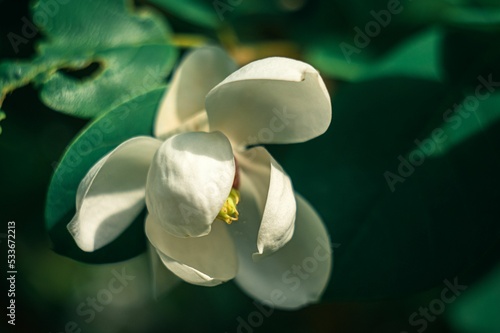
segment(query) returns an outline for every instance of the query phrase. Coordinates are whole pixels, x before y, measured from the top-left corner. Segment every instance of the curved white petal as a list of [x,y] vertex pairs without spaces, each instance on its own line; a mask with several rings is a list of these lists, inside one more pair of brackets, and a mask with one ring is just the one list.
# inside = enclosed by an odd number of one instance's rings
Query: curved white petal
[[124,142],[95,164],[81,182],[78,188],[76,198],[76,214],[68,225],[68,229],[77,244],[83,251],[92,252],[106,245],[118,237],[120,233],[126,229],[144,207],[144,202],[146,179],[152,158],[161,144],[159,140],[147,137],[136,137]]
[[290,179],[279,164],[274,159],[263,147],[256,147],[238,154],[238,161],[241,168],[241,174],[246,176],[247,180],[241,182],[242,186],[251,186],[259,208],[262,213],[262,217],[258,233],[257,244],[257,251],[254,255],[254,260],[259,260],[283,247],[291,238],[293,234],[296,214],[296,203],[292,186]]
[[318,301],[326,287],[330,277],[332,266],[332,251],[330,247],[329,236],[320,218],[310,205],[298,195],[296,196],[297,204],[297,215],[295,231],[293,237],[283,248],[271,255],[257,262],[252,259],[258,226],[255,222],[259,215],[256,203],[251,200],[252,194],[242,192],[242,199],[240,205],[240,214],[243,223],[233,223],[230,228],[237,248],[239,260],[239,270],[235,281],[242,289],[252,297],[267,305],[282,309],[296,309]]
[[207,286],[214,286],[231,279],[235,277],[238,269],[238,261],[234,244],[230,235],[224,222],[219,221],[212,226],[212,230],[208,235],[200,237],[183,238],[175,237],[163,229],[158,219],[150,214],[146,220],[146,234],[152,245],[156,248],[162,262],[173,273],[185,281],[193,284]]
[[204,47],[193,51],[186,56],[176,71],[171,83],[160,104],[156,119],[154,131],[156,136],[163,138],[171,131],[180,126],[187,126],[186,130],[197,131],[207,129],[205,106],[205,97],[210,90],[236,69],[236,65],[222,49],[215,47]]
[[167,294],[182,280],[172,273],[163,263],[157,250],[149,242],[148,247],[148,254],[150,262],[151,268],[151,282],[153,298],[158,299]]
[[146,195],[146,201],[149,212],[157,217],[165,230],[178,237],[196,237],[209,234],[212,224],[230,193],[235,173],[235,165],[231,145],[226,137],[220,132],[209,133],[197,132],[187,132],[172,137],[161,145],[153,159],[147,180]]
[[253,62],[235,72],[220,83],[207,95],[206,106],[210,130],[219,130],[226,134],[230,140],[240,146],[245,146],[266,143],[290,143],[307,141],[325,132],[331,122],[331,101],[327,90],[318,72],[308,64],[293,59],[274,57]]

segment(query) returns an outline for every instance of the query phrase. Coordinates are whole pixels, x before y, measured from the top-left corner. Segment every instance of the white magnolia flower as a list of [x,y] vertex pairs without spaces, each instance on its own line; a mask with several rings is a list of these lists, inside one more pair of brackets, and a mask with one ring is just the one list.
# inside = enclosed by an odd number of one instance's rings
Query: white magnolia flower
[[161,104],[155,125],[155,135],[159,138],[137,137],[124,142],[94,165],[79,186],[76,201],[76,214],[68,227],[78,246],[85,251],[94,251],[113,241],[129,226],[146,204],[149,213],[145,224],[146,234],[152,246],[156,269],[160,262],[179,278],[192,284],[213,286],[232,279],[251,296],[261,301],[272,301],[276,307],[294,309],[317,300],[327,285],[331,269],[331,254],[328,234],[321,220],[308,203],[294,192],[289,177],[261,144],[304,142],[325,132],[331,121],[330,97],[318,72],[308,64],[285,58],[270,58],[256,61],[236,71],[236,66],[222,50],[211,47],[191,52],[179,67]]

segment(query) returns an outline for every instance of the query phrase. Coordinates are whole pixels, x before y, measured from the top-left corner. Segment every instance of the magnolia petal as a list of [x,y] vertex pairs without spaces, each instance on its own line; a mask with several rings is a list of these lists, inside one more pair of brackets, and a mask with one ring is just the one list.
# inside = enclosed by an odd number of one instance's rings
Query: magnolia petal
[[244,219],[244,223],[233,223],[230,229],[237,247],[239,262],[239,270],[235,280],[238,285],[250,296],[269,306],[281,309],[296,309],[318,301],[326,287],[330,277],[332,266],[332,253],[328,233],[320,218],[310,205],[300,196],[296,195],[297,207],[297,215],[295,232],[291,240],[281,249],[270,256],[256,262],[252,258],[251,254],[255,247],[256,230],[257,226],[253,220],[259,216],[257,204],[251,200],[251,194],[242,193],[242,200],[240,204],[240,214]]
[[283,247],[292,237],[294,230],[294,225],[296,213],[296,203],[290,178],[264,147],[256,147],[238,154],[238,161],[241,168],[241,173],[248,178],[247,182],[242,180],[242,186],[251,186],[259,208],[262,213],[262,217],[258,233],[257,244],[257,251],[254,255],[254,260],[259,260],[263,257],[269,255]]
[[148,254],[150,261],[151,268],[151,272],[152,284],[151,282],[153,297],[154,299],[158,299],[165,295],[177,285],[181,280],[169,270],[165,266],[160,258],[160,255],[150,242],[148,245]]
[[150,213],[146,220],[146,234],[152,245],[156,248],[162,262],[173,273],[185,281],[193,284],[207,286],[214,286],[229,280],[235,277],[238,269],[238,261],[235,246],[224,222],[219,221],[212,226],[212,230],[208,235],[200,237],[183,238],[175,237],[163,229],[158,219]]
[[222,49],[215,47],[204,47],[193,51],[186,56],[176,71],[169,88],[165,94],[162,100],[158,111],[154,130],[157,137],[165,138],[168,133],[182,125],[189,124],[188,129],[191,131],[207,130],[205,107],[205,97],[210,90],[236,69],[236,65]]
[[158,218],[162,227],[173,235],[180,237],[196,237],[207,235],[210,231],[212,224],[230,193],[235,173],[235,165],[231,145],[226,137],[220,132],[209,133],[197,132],[189,132],[173,136],[163,143],[155,155],[147,178],[146,197],[146,202],[149,212]]
[[76,198],[76,214],[68,225],[68,229],[77,244],[83,251],[92,252],[108,244],[118,237],[133,221],[144,207],[145,188],[147,175],[153,156],[161,144],[159,140],[147,137],[136,137],[124,142],[95,164],[81,182],[78,188]]
[[329,94],[318,72],[308,64],[287,58],[274,57],[253,62],[243,67],[228,77],[211,90],[206,99],[206,107],[210,130],[219,130],[226,134],[231,141],[239,146],[246,146],[267,143],[293,143],[307,141],[325,132],[331,122],[331,103]]

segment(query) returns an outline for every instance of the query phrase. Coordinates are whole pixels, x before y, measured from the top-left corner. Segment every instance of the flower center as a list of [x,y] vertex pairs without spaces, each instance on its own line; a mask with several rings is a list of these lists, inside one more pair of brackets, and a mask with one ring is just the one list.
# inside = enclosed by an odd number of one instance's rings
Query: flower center
[[239,187],[240,183],[239,170],[238,163],[235,157],[235,176],[233,182],[232,188],[229,195],[219,213],[216,218],[222,220],[228,224],[230,224],[234,221],[238,221],[239,213],[237,209],[237,204],[239,203],[240,199]]
[[239,214],[236,207],[240,200],[240,194],[238,190],[234,188],[232,188],[229,195],[219,213],[216,217],[230,225],[233,221],[238,221]]

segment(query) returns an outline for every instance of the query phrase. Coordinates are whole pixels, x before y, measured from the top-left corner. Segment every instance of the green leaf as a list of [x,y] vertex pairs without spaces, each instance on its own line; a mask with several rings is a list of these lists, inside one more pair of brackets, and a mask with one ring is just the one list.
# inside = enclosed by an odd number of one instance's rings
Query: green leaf
[[[4,112],[0,110],[0,121],[4,120],[6,117],[5,113]],[[0,125],[0,134],[2,133],[2,129]]]
[[[475,96],[469,95],[459,104],[456,107],[450,108],[442,125],[437,127],[443,131],[442,138],[444,139],[436,142],[437,148],[432,152],[431,156],[437,156],[446,154],[455,147],[469,139],[473,136],[487,130],[497,122],[500,121],[500,94],[489,94],[486,87],[484,90],[488,95],[481,99]],[[427,139],[433,139],[431,134]]]
[[182,1],[168,0],[150,0],[151,3],[155,4],[164,9],[168,12],[185,20],[193,24],[213,29],[218,27],[221,22],[217,16],[217,8],[212,6],[212,2],[208,2],[201,0],[186,0]]
[[441,66],[441,45],[445,34],[440,30],[436,29],[432,29],[423,32],[405,41],[390,52],[372,66],[368,67],[362,77],[363,79],[390,76],[401,76],[443,81],[443,76]]
[[445,23],[465,27],[488,28],[494,28],[500,21],[500,6],[497,0],[456,0],[452,1],[444,0],[423,0],[421,1],[408,3],[408,10],[406,14],[413,20],[417,20],[425,23],[432,22]]
[[54,109],[82,117],[93,117],[118,105],[129,99],[161,86],[170,69],[172,68],[175,51],[170,45],[149,45],[147,46],[117,48],[95,53],[93,60],[98,62],[103,68],[102,72],[88,80],[82,81],[67,77],[64,73],[57,72],[43,80],[43,86],[41,90],[41,97],[45,104]]
[[500,332],[500,319],[498,315],[498,307],[500,303],[500,266],[497,266],[494,270],[476,284],[471,286],[460,296],[447,313],[447,317],[457,332],[470,333],[495,333]]
[[51,180],[48,191],[45,214],[46,227],[50,234],[56,252],[74,259],[87,262],[109,262],[127,259],[142,252],[145,248],[145,242],[143,228],[144,216],[139,216],[136,220],[117,240],[103,248],[91,253],[82,252],[75,244],[66,227],[75,212],[76,191],[80,182],[88,171],[97,161],[126,140],[133,137],[143,135],[152,135],[152,128],[159,101],[165,89],[161,88],[147,93],[131,100],[104,114],[95,120],[81,132],[69,146],[57,167]]
[[[458,99],[449,93],[448,87],[435,81],[402,77],[378,79],[341,85],[333,98],[333,119],[329,130],[319,138],[299,145],[270,147],[271,152],[291,177],[295,189],[311,202],[327,224],[333,242],[341,245],[334,252],[333,278],[324,299],[379,299],[407,295],[439,285],[442,281],[474,266],[477,261],[500,238],[500,227],[496,218],[500,213],[496,194],[500,185],[500,155],[500,123],[496,123],[480,135],[469,138],[438,158],[431,156],[437,145],[424,139],[442,123],[442,113]],[[388,183],[386,172],[392,173],[401,182]],[[407,156],[416,147],[420,147],[420,156]]]
[[305,55],[306,61],[316,67],[324,75],[337,79],[352,81],[358,79],[368,68],[372,60],[368,50],[363,50],[359,53],[351,53],[353,45],[349,42],[346,42],[347,38],[342,38],[339,36],[324,36],[326,37],[316,39],[308,48]]
[[436,28],[423,32],[405,41],[383,56],[374,59],[368,48],[357,48],[352,40],[347,42],[345,38],[327,38],[319,40],[313,43],[306,54],[306,60],[319,69],[322,73],[337,79],[352,81],[357,81],[380,77],[401,76],[429,79],[442,81],[441,66],[441,45],[444,33]]
[[[177,51],[169,42],[170,31],[161,17],[151,10],[134,9],[131,0],[92,0],[81,2],[60,3],[49,0],[40,0],[33,5],[33,20],[46,38],[38,45],[38,56],[29,62],[7,62],[0,65],[0,103],[7,93],[20,86],[33,82],[41,86],[41,97],[44,103],[58,111],[85,118],[94,117],[113,108],[127,100],[159,87],[172,68],[177,56]],[[85,69],[94,63],[97,70],[82,78],[74,77],[70,72]],[[29,29],[38,29],[33,26]]]

